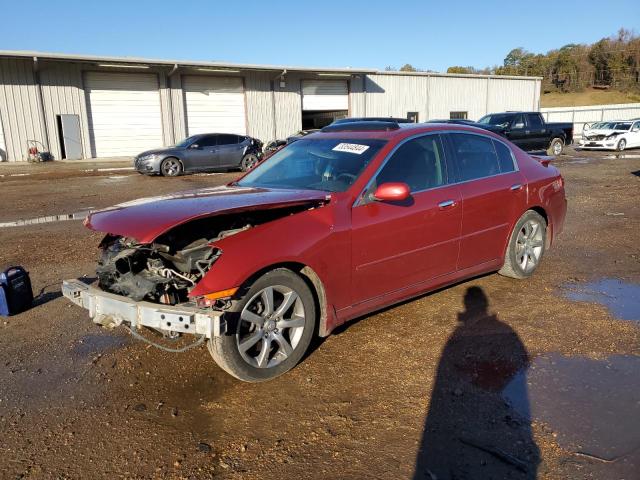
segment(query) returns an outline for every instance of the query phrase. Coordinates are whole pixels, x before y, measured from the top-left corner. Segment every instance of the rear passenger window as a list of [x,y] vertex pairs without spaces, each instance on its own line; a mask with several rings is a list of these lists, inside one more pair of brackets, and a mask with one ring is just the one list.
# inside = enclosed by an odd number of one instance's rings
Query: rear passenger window
[[403,182],[407,184],[412,192],[416,192],[439,186],[446,183],[445,161],[440,136],[436,135],[428,135],[410,140],[400,146],[386,163],[376,178],[376,186],[390,182]]
[[491,139],[483,136],[470,134],[458,133],[450,134],[457,162],[459,179],[461,181],[466,181],[491,176],[500,173],[498,158]]
[[237,144],[238,142],[238,137],[237,135],[227,134],[221,134],[219,135],[218,136],[218,145],[224,145]]
[[514,161],[512,153],[510,149],[506,145],[501,142],[493,140],[493,142],[498,158],[500,170],[501,173],[511,172],[515,170]]

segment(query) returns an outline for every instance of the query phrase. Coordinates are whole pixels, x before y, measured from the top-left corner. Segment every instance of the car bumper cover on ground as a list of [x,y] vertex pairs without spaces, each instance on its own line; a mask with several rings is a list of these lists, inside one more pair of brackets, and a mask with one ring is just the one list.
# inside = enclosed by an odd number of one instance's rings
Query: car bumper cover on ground
[[161,305],[145,301],[138,302],[122,296],[106,292],[100,289],[87,284],[78,279],[63,280],[62,289],[63,295],[77,305],[87,309],[94,323],[109,327],[119,326],[124,323],[133,328],[143,326],[167,332],[200,335],[210,338],[224,334],[226,330],[226,324],[222,317],[222,312],[196,308],[165,305]]

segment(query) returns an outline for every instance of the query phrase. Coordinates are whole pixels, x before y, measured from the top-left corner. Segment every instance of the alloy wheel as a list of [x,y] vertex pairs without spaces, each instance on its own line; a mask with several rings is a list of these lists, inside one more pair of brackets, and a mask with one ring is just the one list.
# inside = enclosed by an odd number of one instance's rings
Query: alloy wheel
[[305,328],[305,309],[301,298],[292,288],[280,285],[265,287],[254,295],[247,303],[241,311],[237,336],[237,345],[239,353],[248,364],[258,368],[270,368],[279,364],[290,356],[299,344]]
[[541,224],[535,220],[529,220],[522,225],[518,234],[515,246],[515,254],[517,263],[523,272],[527,273],[533,271],[537,266],[540,260],[543,250],[544,245],[543,228]]
[[166,159],[162,164],[162,173],[167,176],[175,176],[180,173],[181,167],[179,161],[174,159]]
[[626,147],[626,141],[625,139],[621,139],[618,144],[617,149],[619,151],[623,151]]
[[558,156],[559,155],[562,153],[563,146],[561,142],[557,141],[556,141],[553,146],[553,151],[554,155]]

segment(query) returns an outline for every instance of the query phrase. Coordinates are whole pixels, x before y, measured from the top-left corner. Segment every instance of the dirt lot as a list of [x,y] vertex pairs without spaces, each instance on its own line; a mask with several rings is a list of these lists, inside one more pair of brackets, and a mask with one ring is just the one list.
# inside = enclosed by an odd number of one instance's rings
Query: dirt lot
[[[35,293],[43,292],[32,311],[0,320],[0,477],[5,478],[353,478],[550,478],[639,478],[640,466],[640,242],[640,154],[637,150],[619,158],[605,153],[570,152],[556,162],[566,179],[569,210],[565,232],[531,280],[517,281],[493,275],[477,278],[363,318],[319,343],[297,369],[269,383],[253,385],[237,381],[216,367],[204,346],[180,355],[166,353],[132,340],[124,330],[107,331],[91,324],[85,312],[59,296],[61,279],[93,274],[100,235],[86,230],[79,220],[0,228],[0,264],[23,264],[31,273]],[[69,166],[52,173],[48,170],[22,169],[32,175],[0,177],[0,223],[98,208],[148,195],[226,183],[236,174],[203,175],[170,179],[142,177],[129,171],[82,172]]]

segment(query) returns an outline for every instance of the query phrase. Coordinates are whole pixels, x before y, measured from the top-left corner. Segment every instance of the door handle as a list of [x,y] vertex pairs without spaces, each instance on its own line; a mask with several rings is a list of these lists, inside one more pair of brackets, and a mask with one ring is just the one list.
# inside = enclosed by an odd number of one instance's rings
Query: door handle
[[510,189],[513,191],[518,191],[522,189],[523,188],[522,184],[515,184],[510,187]]
[[454,207],[456,204],[457,203],[453,200],[447,200],[439,203],[438,206],[440,209],[444,209]]

